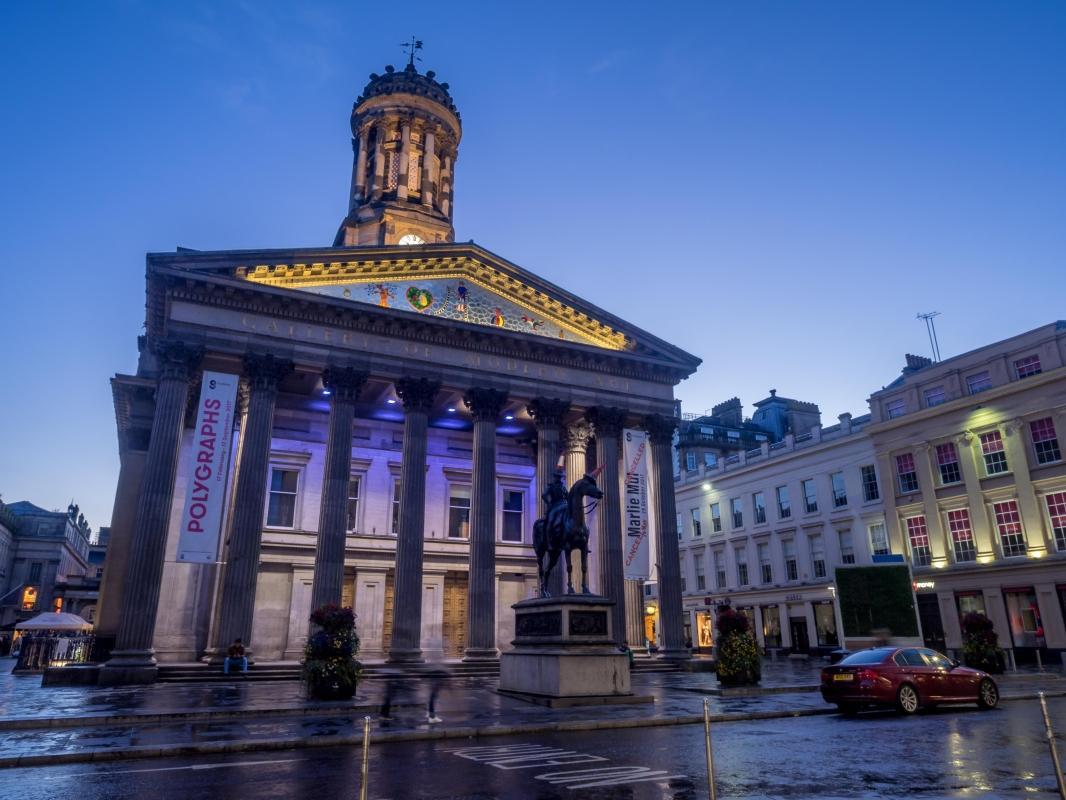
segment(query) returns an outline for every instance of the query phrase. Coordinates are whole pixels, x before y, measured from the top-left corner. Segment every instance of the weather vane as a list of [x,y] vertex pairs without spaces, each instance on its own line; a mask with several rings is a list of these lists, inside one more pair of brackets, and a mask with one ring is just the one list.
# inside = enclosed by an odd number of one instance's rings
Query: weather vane
[[421,61],[420,57],[416,59],[415,52],[424,48],[421,40],[417,40],[413,35],[411,41],[403,43],[399,46],[407,51],[409,58],[408,65],[413,67],[416,60]]

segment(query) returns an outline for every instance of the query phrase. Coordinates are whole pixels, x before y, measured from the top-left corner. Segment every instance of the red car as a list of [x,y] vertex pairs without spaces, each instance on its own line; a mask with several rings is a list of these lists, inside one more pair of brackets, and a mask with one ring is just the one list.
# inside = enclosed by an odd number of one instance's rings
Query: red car
[[965,667],[939,653],[927,648],[880,647],[854,653],[835,665],[824,668],[821,673],[821,694],[826,701],[837,705],[843,713],[852,713],[866,706],[894,706],[906,714],[914,714],[920,707],[946,703],[976,702],[981,709],[993,709],[999,702],[999,692],[995,681],[985,672]]

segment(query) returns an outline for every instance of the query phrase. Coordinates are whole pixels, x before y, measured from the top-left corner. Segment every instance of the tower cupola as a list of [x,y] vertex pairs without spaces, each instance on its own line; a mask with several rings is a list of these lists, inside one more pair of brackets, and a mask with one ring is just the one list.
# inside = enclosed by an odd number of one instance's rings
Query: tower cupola
[[383,75],[373,74],[352,108],[351,124],[354,161],[347,214],[334,241],[335,246],[374,246],[454,242],[452,186],[462,123],[446,83],[437,82],[434,71],[419,73],[412,59],[401,72],[388,65]]

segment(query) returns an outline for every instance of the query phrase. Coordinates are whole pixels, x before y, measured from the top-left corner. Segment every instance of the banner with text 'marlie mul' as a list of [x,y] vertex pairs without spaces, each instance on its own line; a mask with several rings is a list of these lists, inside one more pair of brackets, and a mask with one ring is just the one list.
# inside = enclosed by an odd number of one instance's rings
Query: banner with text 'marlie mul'
[[227,479],[239,377],[235,375],[204,371],[187,474],[186,497],[182,516],[177,561],[199,563],[214,563],[217,558]]
[[648,473],[647,436],[643,431],[627,429],[623,433],[623,457],[626,471],[623,488],[623,539],[624,575],[627,580],[646,579],[650,577],[649,536],[649,518],[647,477]]

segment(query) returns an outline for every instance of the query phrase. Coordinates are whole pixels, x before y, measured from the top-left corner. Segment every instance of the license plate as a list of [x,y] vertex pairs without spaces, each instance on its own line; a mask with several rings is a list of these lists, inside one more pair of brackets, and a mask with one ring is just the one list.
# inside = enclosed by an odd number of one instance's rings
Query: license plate
[[853,673],[838,673],[833,676],[834,681],[853,681],[854,677]]

